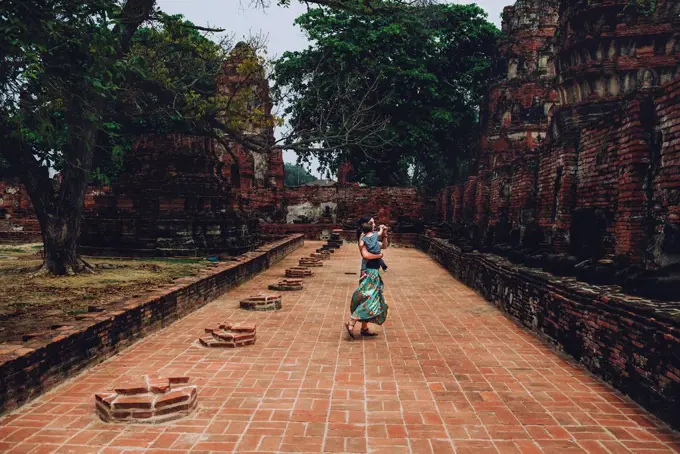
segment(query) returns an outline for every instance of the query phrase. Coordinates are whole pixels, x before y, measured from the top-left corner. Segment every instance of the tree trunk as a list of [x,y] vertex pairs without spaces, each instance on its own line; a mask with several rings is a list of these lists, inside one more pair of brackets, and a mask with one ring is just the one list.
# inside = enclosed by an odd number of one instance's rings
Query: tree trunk
[[73,222],[81,216],[80,213],[75,213],[62,213],[64,216],[56,217],[48,214],[43,229],[44,256],[43,271],[50,274],[57,275],[68,275],[77,273],[82,271],[86,268],[77,256],[77,247],[80,230],[80,222]]

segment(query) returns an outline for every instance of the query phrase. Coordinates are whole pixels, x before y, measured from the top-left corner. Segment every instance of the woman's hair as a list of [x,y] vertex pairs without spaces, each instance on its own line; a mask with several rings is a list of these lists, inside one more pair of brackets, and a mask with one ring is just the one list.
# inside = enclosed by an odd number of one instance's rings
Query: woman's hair
[[368,222],[366,222],[361,225],[361,229],[363,233],[369,233],[373,231],[373,225]]

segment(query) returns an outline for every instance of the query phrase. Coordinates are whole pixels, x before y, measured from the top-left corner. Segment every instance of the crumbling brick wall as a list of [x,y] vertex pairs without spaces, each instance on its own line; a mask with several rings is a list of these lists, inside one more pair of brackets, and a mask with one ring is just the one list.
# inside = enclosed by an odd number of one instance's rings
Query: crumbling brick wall
[[464,223],[474,222],[482,237],[486,229],[507,218],[512,228],[523,229],[535,222],[554,252],[572,252],[580,246],[573,230],[583,228],[573,222],[575,213],[590,209],[606,224],[601,233],[602,253],[642,262],[668,263],[672,253],[680,260],[680,251],[663,251],[669,225],[680,225],[680,208],[678,136],[680,45],[680,8],[675,1],[659,0],[653,14],[646,15],[630,6],[628,0],[575,0],[571,2],[521,0],[504,11],[504,29],[506,36],[500,44],[495,66],[496,81],[491,86],[482,111],[483,134],[472,178],[452,191],[463,194],[462,208],[441,205],[441,218]]
[[283,191],[261,190],[240,192],[240,198],[244,203],[239,207],[263,213],[268,212],[277,214],[267,219],[271,222],[313,224],[323,223],[336,224],[351,223],[366,215],[374,216],[380,223],[395,225],[399,223],[400,218],[407,218],[411,220],[421,220],[424,215],[424,198],[415,188],[395,187],[366,187],[333,185],[335,186],[303,186],[295,188],[287,188]]

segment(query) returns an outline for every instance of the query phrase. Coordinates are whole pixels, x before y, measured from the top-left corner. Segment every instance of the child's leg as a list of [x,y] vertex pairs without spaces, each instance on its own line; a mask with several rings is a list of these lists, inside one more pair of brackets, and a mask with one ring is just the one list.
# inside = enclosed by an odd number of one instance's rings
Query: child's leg
[[387,271],[387,267],[388,268],[386,264],[383,259],[380,259],[380,263],[381,267],[384,271]]

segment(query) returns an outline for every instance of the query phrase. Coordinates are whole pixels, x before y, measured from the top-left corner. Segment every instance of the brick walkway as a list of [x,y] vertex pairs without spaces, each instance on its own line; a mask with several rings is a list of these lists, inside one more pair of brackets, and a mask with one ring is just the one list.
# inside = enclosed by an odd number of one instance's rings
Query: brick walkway
[[[545,344],[520,329],[422,253],[411,249],[391,249],[386,257],[390,270],[384,276],[390,314],[377,339],[347,341],[342,327],[350,297],[358,278],[356,274],[359,263],[356,249],[347,245],[309,279],[305,291],[284,293],[284,310],[274,313],[250,313],[237,309],[239,298],[263,290],[283,274],[283,270],[319,246],[308,242],[305,247],[271,270],[161,332],[147,338],[116,357],[51,392],[0,423],[0,452],[265,452],[480,453],[591,452],[680,452],[680,439],[637,406],[551,351]],[[190,375],[200,387],[199,409],[187,419],[159,426],[124,426],[103,424],[94,417],[93,394],[106,388],[120,376],[145,374]],[[258,340],[254,346],[233,350],[204,349],[194,344],[204,328],[223,320],[258,322]]]

